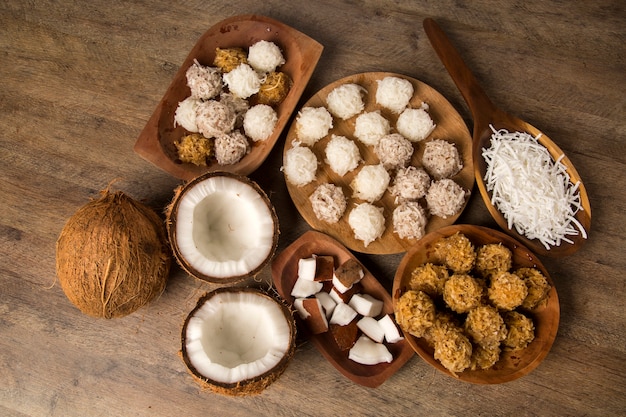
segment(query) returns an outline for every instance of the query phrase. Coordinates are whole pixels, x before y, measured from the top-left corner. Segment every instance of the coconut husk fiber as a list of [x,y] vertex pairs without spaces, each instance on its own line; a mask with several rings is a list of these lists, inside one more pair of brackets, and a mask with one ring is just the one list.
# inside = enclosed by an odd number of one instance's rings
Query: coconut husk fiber
[[91,201],[80,208],[69,218],[61,232],[56,244],[56,272],[63,290],[70,301],[84,313],[94,317],[113,318],[128,315],[161,294],[165,287],[171,264],[171,253],[167,242],[164,224],[157,214],[145,205],[131,198],[121,191],[112,192],[103,190],[99,199]]

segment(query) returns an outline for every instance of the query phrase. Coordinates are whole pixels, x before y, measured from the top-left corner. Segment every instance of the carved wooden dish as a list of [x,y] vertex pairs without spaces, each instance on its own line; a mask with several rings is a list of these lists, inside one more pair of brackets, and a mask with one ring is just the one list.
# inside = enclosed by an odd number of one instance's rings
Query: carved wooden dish
[[450,236],[458,232],[465,234],[475,247],[490,243],[501,243],[512,251],[513,269],[524,267],[533,267],[539,269],[547,279],[551,287],[546,302],[529,312],[524,309],[524,314],[532,318],[535,326],[535,338],[525,349],[516,351],[503,351],[498,362],[492,368],[485,370],[467,370],[455,375],[442,366],[440,362],[433,357],[433,348],[422,338],[417,338],[405,332],[405,339],[425,361],[443,373],[457,378],[462,381],[480,384],[497,384],[514,380],[527,374],[536,368],[548,354],[556,337],[558,329],[560,314],[559,300],[554,284],[547,271],[538,258],[527,248],[507,234],[485,227],[469,225],[452,225],[438,230],[425,236],[405,255],[399,265],[393,282],[392,298],[395,306],[399,298],[408,289],[412,271],[417,267],[428,262],[437,263],[434,246],[439,239]]
[[[330,332],[315,335],[310,332],[306,324],[302,322],[296,314],[299,329],[318,349],[322,354],[335,368],[352,381],[367,387],[378,387],[406,363],[415,353],[406,340],[386,344],[394,359],[391,363],[382,363],[374,365],[363,365],[348,359],[348,351],[341,351]],[[348,249],[328,235],[315,231],[307,231],[275,258],[272,264],[272,273],[274,285],[281,296],[291,306],[295,298],[290,295],[297,277],[299,259],[309,257],[313,255],[332,255],[335,259],[335,264],[338,265],[354,257]],[[362,293],[369,294],[378,299],[384,301],[383,314],[393,314],[393,309],[391,296],[373,275],[364,266],[365,277],[359,282],[363,285]]]
[[[396,206],[395,199],[388,190],[375,205],[383,207],[386,220],[386,230],[380,238],[365,246],[361,240],[356,239],[348,223],[349,212],[360,200],[351,197],[350,183],[364,164],[377,164],[379,161],[371,146],[366,146],[353,136],[355,121],[358,115],[344,121],[334,116],[333,126],[328,135],[311,146],[320,163],[317,171],[316,180],[304,186],[296,186],[286,181],[290,195],[300,213],[312,228],[328,234],[338,240],[350,249],[363,253],[380,254],[390,254],[404,252],[416,243],[416,239],[402,239],[394,233],[391,218],[393,210]],[[474,184],[471,137],[466,124],[454,107],[437,91],[423,82],[407,76],[382,72],[372,72],[352,75],[329,84],[312,97],[304,106],[319,107],[326,106],[326,98],[333,89],[343,84],[354,83],[366,88],[368,92],[364,99],[365,107],[364,112],[379,110],[390,122],[393,132],[398,115],[393,113],[377,104],[375,97],[377,81],[387,76],[397,76],[411,81],[415,91],[409,107],[419,108],[423,102],[429,105],[428,111],[436,126],[433,132],[423,141],[413,144],[415,151],[410,165],[422,166],[421,162],[425,143],[433,139],[443,139],[455,144],[463,161],[463,169],[452,178],[465,189],[471,192]],[[338,223],[330,224],[319,220],[313,212],[309,198],[317,186],[326,182],[333,183],[342,187],[348,201],[346,212]],[[324,162],[326,145],[333,134],[346,136],[356,142],[364,161],[354,170],[340,177]],[[426,229],[426,233],[454,223],[463,209],[458,214],[445,218],[434,216],[430,217]],[[294,122],[288,132],[284,150],[284,154],[293,147],[293,142],[297,136]]]
[[[579,250],[586,241],[590,230],[591,220],[591,208],[587,192],[581,178],[573,164],[556,143],[534,126],[496,107],[485,93],[475,77],[445,34],[433,19],[425,19],[424,28],[435,50],[454,81],[469,107],[474,120],[473,137],[473,156],[476,181],[483,200],[491,215],[501,228],[522,242],[536,253],[545,256],[558,257],[572,254]],[[586,235],[581,234],[567,236],[572,242],[562,242],[557,246],[553,245],[547,248],[537,239],[530,239],[516,231],[515,227],[509,228],[507,220],[492,202],[492,193],[488,191],[484,180],[487,164],[482,155],[482,149],[491,147],[491,126],[498,130],[505,129],[511,132],[525,132],[538,138],[538,142],[545,147],[553,159],[557,160],[562,157],[561,162],[565,167],[572,184],[579,183],[578,192],[582,209],[575,214],[576,221],[584,228]]]
[[[248,175],[258,168],[264,161],[275,144],[291,116],[315,68],[323,50],[323,46],[313,39],[294,29],[280,22],[263,16],[253,15],[243,15],[229,18],[214,25],[201,36],[181,66],[160,102],[137,139],[134,149],[140,156],[169,173],[181,179],[190,180],[204,173],[216,170]],[[182,163],[177,157],[177,151],[174,144],[186,133],[181,126],[174,126],[174,114],[178,104],[191,94],[186,82],[186,71],[196,58],[202,65],[213,65],[216,48],[239,47],[246,49],[260,40],[273,41],[281,50],[286,62],[279,69],[292,77],[293,84],[287,96],[275,109],[278,116],[278,121],[272,135],[264,141],[251,143],[251,151],[237,163],[229,165],[220,165],[215,162],[207,166],[199,166],[189,163]]]

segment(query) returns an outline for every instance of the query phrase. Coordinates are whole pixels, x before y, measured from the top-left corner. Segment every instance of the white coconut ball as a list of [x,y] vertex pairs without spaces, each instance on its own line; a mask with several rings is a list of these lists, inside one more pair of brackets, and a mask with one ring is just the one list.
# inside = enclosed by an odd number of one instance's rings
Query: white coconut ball
[[403,78],[391,76],[387,76],[381,80],[377,80],[376,102],[380,105],[390,110],[395,113],[400,113],[406,108],[414,93],[414,88],[412,84],[409,80]]
[[246,99],[259,91],[261,84],[261,79],[255,70],[249,64],[242,63],[231,71],[223,75],[223,79],[231,93],[237,97],[244,99]]
[[334,172],[341,176],[343,176],[357,167],[362,160],[359,149],[356,143],[344,136],[336,135],[332,135],[326,146],[325,152],[326,158],[326,162]]
[[381,163],[377,165],[367,165],[361,168],[350,184],[351,187],[354,193],[354,197],[371,203],[380,199],[383,195],[389,185],[390,179],[390,175]]
[[297,186],[302,186],[307,184],[314,180],[316,176],[318,161],[316,156],[311,149],[305,146],[301,146],[296,143],[293,147],[286,152],[284,160],[283,171],[286,177],[287,181]]
[[198,133],[198,128],[196,122],[196,113],[198,105],[202,102],[200,100],[190,96],[184,100],[179,103],[176,110],[174,119],[175,125],[180,125],[186,130],[193,133]]
[[358,116],[355,122],[355,128],[354,133],[355,137],[363,143],[367,145],[375,146],[382,137],[390,133],[391,128],[390,123],[379,111],[373,111],[364,113]]
[[333,125],[332,116],[325,107],[304,107],[300,111],[296,120],[296,130],[297,136],[300,142],[306,145],[313,145],[320,139],[326,136]]
[[250,46],[248,53],[247,61],[252,68],[259,72],[266,73],[273,72],[279,66],[284,64],[285,60],[279,47],[271,41],[261,40]]
[[366,247],[372,242],[382,236],[385,230],[385,220],[382,207],[378,207],[368,203],[361,203],[354,208],[350,213],[348,218],[348,222],[353,231],[355,238],[363,241],[363,242]]
[[421,141],[427,138],[436,126],[427,111],[422,108],[405,108],[399,116],[396,123],[396,127],[397,131],[410,141],[415,142]]
[[263,104],[259,104],[252,107],[245,113],[243,121],[243,127],[246,134],[249,137],[254,141],[265,141],[272,133],[276,125],[278,118],[276,111],[271,106]]
[[344,120],[354,116],[363,111],[364,107],[363,96],[367,90],[360,85],[353,83],[349,83],[338,86],[329,93],[326,99],[328,110],[337,117]]

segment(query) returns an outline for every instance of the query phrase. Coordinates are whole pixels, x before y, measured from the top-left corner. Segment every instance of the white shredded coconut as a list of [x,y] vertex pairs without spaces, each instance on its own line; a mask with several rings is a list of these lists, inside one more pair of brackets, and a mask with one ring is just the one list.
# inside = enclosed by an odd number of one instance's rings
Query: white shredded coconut
[[364,107],[363,96],[366,92],[366,88],[354,83],[347,83],[339,86],[333,89],[328,95],[326,99],[328,110],[337,117],[344,120],[354,116],[363,111]]
[[405,108],[399,116],[396,122],[396,127],[397,131],[409,140],[413,142],[421,141],[427,138],[432,133],[436,126],[427,111],[423,108]]
[[265,141],[272,133],[278,120],[277,113],[271,106],[263,104],[257,104],[249,109],[244,115],[243,126],[246,135],[254,141]]
[[333,125],[332,115],[323,107],[303,107],[300,111],[296,120],[296,130],[297,136],[300,142],[306,145],[313,145],[320,139],[326,136]]
[[421,168],[413,166],[409,166],[405,168],[398,170],[393,180],[393,184],[390,188],[390,193],[396,197],[396,203],[411,200],[417,200],[425,196],[431,184],[431,179],[427,172]]
[[392,133],[382,137],[374,147],[374,152],[379,159],[380,162],[386,169],[393,170],[406,167],[411,161],[414,151],[413,144],[399,133]]
[[247,59],[250,66],[259,72],[266,73],[273,72],[279,66],[284,64],[285,60],[279,47],[274,43],[270,41],[261,40],[250,46]]
[[427,217],[424,209],[417,201],[408,201],[401,204],[394,209],[392,216],[394,231],[400,238],[419,239],[423,237],[425,233],[425,229],[427,222]]
[[198,133],[198,128],[196,122],[196,111],[198,106],[201,102],[200,100],[190,96],[184,100],[179,103],[175,112],[174,125],[180,125],[186,130],[193,133]]
[[385,230],[385,220],[382,207],[378,207],[368,203],[361,203],[351,210],[349,215],[348,222],[353,231],[355,238],[363,241],[365,248],[372,242],[382,236]]
[[373,146],[384,136],[390,133],[391,128],[390,123],[379,111],[373,111],[360,114],[355,121],[355,125],[354,136],[364,144]]
[[362,160],[358,147],[355,142],[343,136],[336,135],[332,135],[326,146],[325,152],[326,158],[326,162],[334,172],[341,176],[343,176],[357,167]]
[[435,179],[449,178],[457,174],[462,169],[463,165],[458,151],[454,143],[439,139],[435,139],[426,143],[422,159],[422,163],[427,172]]
[[364,165],[354,178],[350,185],[354,193],[354,197],[371,203],[377,201],[382,197],[388,186],[390,181],[390,175],[381,163],[376,165]]
[[331,223],[337,223],[343,215],[347,206],[346,198],[341,187],[331,183],[323,183],[318,186],[309,198],[314,213],[319,220]]
[[413,86],[409,80],[403,78],[391,76],[387,76],[381,80],[377,80],[376,102],[380,105],[390,110],[395,113],[401,113],[407,106],[413,95],[414,91]]
[[231,93],[239,98],[246,99],[259,91],[262,81],[256,71],[249,65],[244,63],[243,63],[224,75],[223,74],[223,79]]
[[294,143],[294,146],[286,152],[284,161],[283,170],[287,180],[291,183],[297,186],[302,186],[307,184],[314,180],[316,176],[318,161],[316,156],[311,149],[298,143]]
[[187,84],[191,91],[191,97],[205,100],[214,98],[221,92],[223,83],[221,71],[215,67],[204,66],[194,59],[194,63],[187,69],[186,74]]
[[582,207],[578,190],[579,183],[572,183],[565,167],[561,162],[563,155],[554,160],[547,149],[539,143],[538,138],[524,132],[509,132],[503,129],[497,130],[492,126],[491,146],[487,149],[483,148],[482,154],[487,164],[487,170],[484,178],[486,187],[492,194],[491,201],[504,216],[510,230],[515,226],[516,231],[530,239],[538,239],[548,251],[552,246],[558,246],[563,242],[572,243],[568,236],[581,234],[586,239],[587,234],[583,226],[576,220],[575,215]]
[[466,192],[462,187],[452,180],[448,178],[444,179],[433,181],[426,195],[427,206],[430,214],[444,218],[457,214],[462,208],[465,202]]
[[230,132],[234,127],[236,119],[236,115],[232,108],[219,101],[214,100],[210,100],[199,103],[196,109],[196,124],[199,132],[204,136],[208,138],[215,137]]

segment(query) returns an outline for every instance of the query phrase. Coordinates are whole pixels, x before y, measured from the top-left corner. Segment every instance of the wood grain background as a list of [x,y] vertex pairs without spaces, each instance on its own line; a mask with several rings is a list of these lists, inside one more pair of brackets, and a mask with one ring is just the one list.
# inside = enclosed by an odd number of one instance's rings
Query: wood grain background
[[[626,178],[626,13],[622,0],[576,2],[536,0],[416,1],[199,1],[40,1],[4,0],[0,5],[0,295],[0,416],[156,416],[253,415],[263,416],[400,415],[626,415],[625,242]],[[96,320],[83,315],[67,301],[54,276],[54,242],[69,215],[111,183],[162,213],[180,182],[134,154],[134,142],[195,41],[213,24],[232,15],[256,13],[276,18],[318,40],[326,48],[301,101],[333,81],[355,73],[386,70],[417,78],[442,92],[471,127],[470,113],[422,31],[422,19],[432,16],[442,25],[495,104],[546,132],[568,154],[587,186],[593,213],[590,239],[578,254],[562,259],[542,259],[557,287],[561,309],[560,329],[551,352],[535,371],[521,379],[501,385],[481,386],[460,382],[431,368],[417,356],[376,390],[356,385],[338,373],[311,344],[303,340],[285,374],[260,396],[234,399],[200,391],[178,357],[182,321],[201,295],[214,287],[174,269],[162,297],[128,317],[112,321]],[[282,225],[279,252],[309,228],[291,203],[281,171],[282,140],[252,177],[272,197]],[[401,256],[397,255],[359,255],[359,259],[389,289]],[[495,227],[476,190],[459,222]],[[267,282],[271,279],[268,269],[258,279]]]

